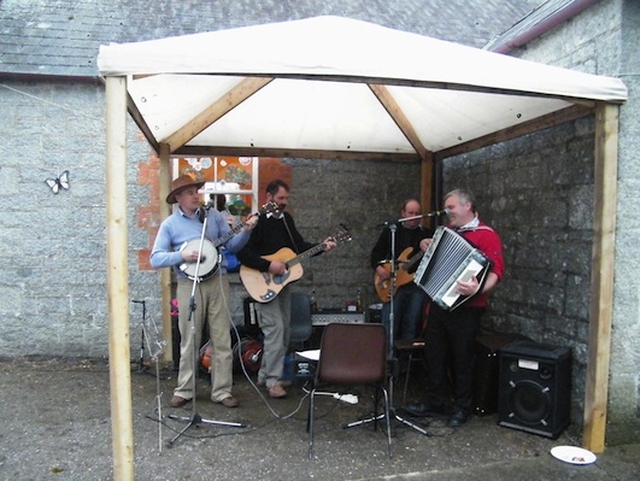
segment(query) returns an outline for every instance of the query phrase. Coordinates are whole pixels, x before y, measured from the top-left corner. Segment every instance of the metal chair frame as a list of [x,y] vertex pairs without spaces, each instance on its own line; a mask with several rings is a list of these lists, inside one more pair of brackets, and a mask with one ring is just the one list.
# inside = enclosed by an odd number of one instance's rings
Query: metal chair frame
[[377,413],[379,397],[377,393],[382,392],[384,396],[384,417],[386,424],[389,457],[392,457],[390,397],[386,387],[387,377],[386,355],[387,347],[387,338],[385,326],[378,324],[339,323],[330,323],[325,327],[320,344],[320,355],[316,375],[310,395],[307,429],[309,434],[308,457],[313,458],[314,432],[314,420],[315,398],[318,387],[325,384],[334,385],[372,385],[376,387],[375,406],[375,420],[379,419]]

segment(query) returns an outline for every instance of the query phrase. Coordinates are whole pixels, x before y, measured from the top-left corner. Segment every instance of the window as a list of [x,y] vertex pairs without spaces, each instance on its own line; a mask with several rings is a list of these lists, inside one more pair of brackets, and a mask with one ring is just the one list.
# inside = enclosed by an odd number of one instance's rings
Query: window
[[204,203],[214,199],[216,195],[226,195],[226,209],[239,220],[249,214],[258,210],[258,169],[259,161],[258,157],[201,157],[173,158],[174,179],[187,170],[196,170],[205,180],[205,184],[201,191]]

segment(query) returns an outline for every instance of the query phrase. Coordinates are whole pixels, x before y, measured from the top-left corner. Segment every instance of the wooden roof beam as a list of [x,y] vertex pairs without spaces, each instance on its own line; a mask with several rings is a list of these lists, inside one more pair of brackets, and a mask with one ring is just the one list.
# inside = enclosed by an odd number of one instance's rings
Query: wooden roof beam
[[343,160],[362,160],[385,161],[405,163],[417,163],[420,159],[416,153],[393,153],[383,152],[349,151],[305,149],[271,148],[249,147],[205,146],[186,145],[171,153],[175,156],[191,157],[202,156],[247,156],[316,159]]
[[580,105],[573,105],[566,108],[531,120],[458,145],[436,152],[436,162],[446,158],[466,153],[491,145],[509,140],[580,118],[590,115],[593,111],[592,107]]
[[207,107],[182,127],[161,142],[169,145],[170,152],[173,153],[218,120],[275,79],[274,78],[256,77],[248,77],[243,79],[240,83],[215,102]]
[[403,134],[416,151],[422,161],[427,158],[427,150],[418,136],[413,126],[388,90],[386,86],[378,84],[367,84],[373,93],[394,121]]

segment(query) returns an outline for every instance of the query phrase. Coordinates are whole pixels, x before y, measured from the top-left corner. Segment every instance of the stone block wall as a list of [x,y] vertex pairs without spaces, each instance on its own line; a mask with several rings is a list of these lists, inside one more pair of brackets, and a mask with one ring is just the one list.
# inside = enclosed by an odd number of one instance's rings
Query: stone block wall
[[[640,268],[640,246],[637,241],[640,230],[640,212],[631,207],[639,201],[640,165],[638,161],[640,121],[640,44],[637,39],[640,28],[640,3],[635,0],[604,0],[596,3],[578,16],[545,34],[513,54],[525,59],[599,75],[618,77],[625,83],[630,95],[619,111],[618,163],[615,278],[610,363],[607,444],[618,444],[640,439],[640,359],[636,341],[640,336],[640,282],[636,273]],[[573,291],[567,291],[567,301],[575,305],[573,309],[580,309],[584,304],[580,296],[582,289],[577,281],[570,285]],[[586,326],[577,333],[586,337]],[[577,383],[583,384],[583,378],[574,378]],[[585,189],[584,196],[592,195]],[[584,219],[589,220],[585,211]],[[580,256],[587,258],[586,252]]]
[[[0,94],[3,116],[0,131],[3,141],[0,145],[0,220],[3,227],[0,231],[2,266],[0,274],[0,352],[6,357],[42,355],[69,356],[106,356],[108,344],[107,331],[105,161],[105,106],[103,85],[83,84],[70,87],[67,83],[5,82]],[[134,125],[130,121],[129,138],[129,162],[127,167],[130,277],[131,299],[143,298],[157,282],[154,273],[138,271],[136,250],[146,243],[146,233],[136,226],[136,205],[148,203],[149,188],[138,183],[138,163],[148,158],[148,145],[140,139]],[[69,171],[70,188],[54,194],[44,180],[56,177],[65,170]]]

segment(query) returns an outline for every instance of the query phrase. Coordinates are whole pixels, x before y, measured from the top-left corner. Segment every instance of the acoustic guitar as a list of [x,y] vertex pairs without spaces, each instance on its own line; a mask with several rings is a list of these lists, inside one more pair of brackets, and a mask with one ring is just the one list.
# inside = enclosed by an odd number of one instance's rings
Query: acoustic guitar
[[[233,227],[228,233],[214,241],[207,239],[202,239],[202,249],[200,255],[200,264],[183,262],[179,267],[182,272],[186,274],[189,279],[193,280],[197,277],[198,281],[206,280],[214,274],[217,270],[219,259],[218,248],[248,224],[246,220]],[[196,238],[182,244],[179,249],[181,251],[187,250],[192,251],[199,251],[201,244],[201,238]],[[278,204],[272,201],[262,206],[255,215],[261,215],[272,212],[276,212],[279,208]],[[197,267],[199,275],[195,276]]]
[[[414,266],[423,258],[424,254],[421,250],[409,258],[409,256],[414,249],[408,246],[400,255],[397,260],[396,279],[396,289],[414,280],[415,272]],[[381,301],[387,303],[390,299],[390,278],[382,280],[377,271],[374,275],[374,283],[375,289]],[[391,262],[387,262],[382,265],[389,275],[391,271]]]
[[[256,302],[267,303],[275,299],[285,286],[300,279],[304,273],[301,261],[321,252],[324,249],[323,244],[319,244],[297,255],[294,251],[286,247],[280,249],[274,253],[266,256],[262,256],[263,259],[270,261],[278,260],[286,263],[286,270],[284,274],[278,275],[274,275],[268,272],[264,272],[242,265],[240,269],[240,278],[245,288],[249,294]],[[337,243],[339,243],[351,240],[351,236],[348,231],[344,230],[330,237]]]

